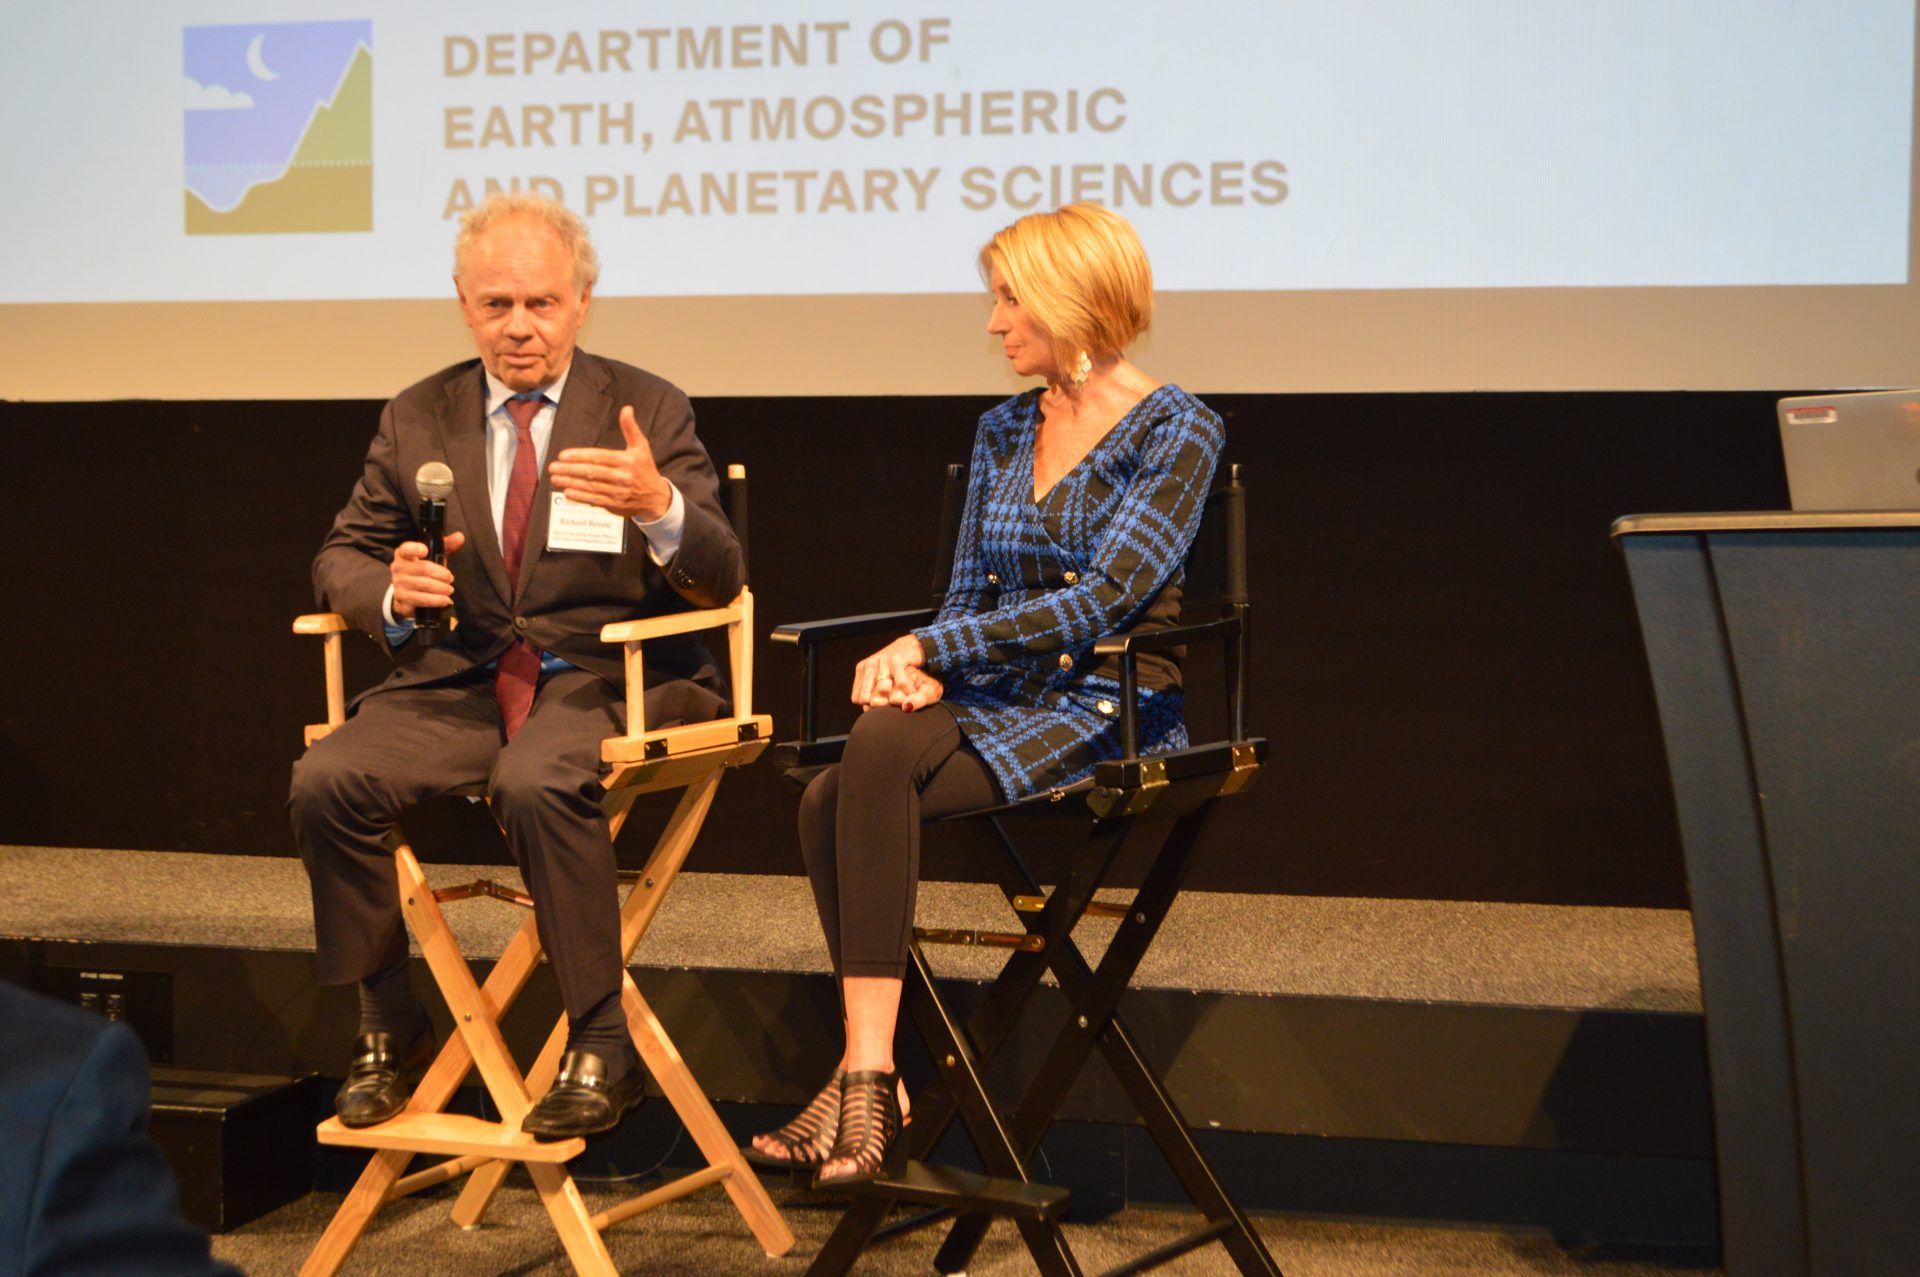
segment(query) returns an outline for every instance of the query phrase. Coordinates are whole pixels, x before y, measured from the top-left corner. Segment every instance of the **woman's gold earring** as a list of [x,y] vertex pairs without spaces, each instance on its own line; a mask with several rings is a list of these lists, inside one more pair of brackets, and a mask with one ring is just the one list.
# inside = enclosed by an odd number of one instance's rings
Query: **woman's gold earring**
[[1070,374],[1070,381],[1077,387],[1085,385],[1089,378],[1092,368],[1092,363],[1089,353],[1083,350],[1080,354]]

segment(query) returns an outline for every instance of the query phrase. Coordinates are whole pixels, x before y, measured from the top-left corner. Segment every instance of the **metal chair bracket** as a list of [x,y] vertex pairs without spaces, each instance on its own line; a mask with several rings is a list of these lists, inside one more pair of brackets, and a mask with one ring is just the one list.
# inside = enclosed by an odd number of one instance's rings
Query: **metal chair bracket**
[[[1131,914],[1133,907],[1131,902],[1123,904],[1094,901],[1088,903],[1082,913],[1081,918],[1124,919]],[[1047,902],[1047,897],[1043,895],[1015,895],[1012,900],[1012,907],[1019,913],[1037,913],[1043,910]]]
[[1023,952],[1042,952],[1045,948],[1045,937],[1039,934],[999,932],[967,929],[927,928],[915,927],[913,931],[916,940],[925,943],[1011,949]]
[[1136,815],[1150,807],[1168,784],[1164,762],[1156,758],[1140,762],[1140,782],[1138,786],[1125,788],[1097,787],[1090,791],[1087,800],[1089,807],[1099,819],[1107,819],[1117,815]]
[[481,879],[464,885],[434,890],[432,894],[436,902],[443,903],[466,899],[484,897],[495,899],[529,909],[534,907],[534,901],[527,895],[489,879]]
[[1218,794],[1224,796],[1240,792],[1247,788],[1257,779],[1261,766],[1255,745],[1250,743],[1237,743],[1232,746],[1232,769],[1224,779]]

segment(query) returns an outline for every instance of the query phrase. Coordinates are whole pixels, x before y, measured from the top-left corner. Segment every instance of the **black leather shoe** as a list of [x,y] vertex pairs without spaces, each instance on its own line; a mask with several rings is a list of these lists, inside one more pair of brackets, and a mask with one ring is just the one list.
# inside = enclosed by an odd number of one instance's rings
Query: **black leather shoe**
[[522,1129],[543,1143],[611,1131],[644,1099],[646,1074],[635,1055],[618,1081],[608,1083],[608,1061],[594,1052],[570,1049],[563,1054],[558,1072],[549,1091],[538,1101],[522,1123]]
[[435,1053],[435,1039],[430,1028],[418,1033],[410,1042],[402,1043],[394,1033],[380,1032],[364,1034],[354,1040],[352,1063],[345,1082],[336,1096],[336,1111],[343,1126],[359,1128],[380,1124],[403,1111],[413,1088],[424,1074]]

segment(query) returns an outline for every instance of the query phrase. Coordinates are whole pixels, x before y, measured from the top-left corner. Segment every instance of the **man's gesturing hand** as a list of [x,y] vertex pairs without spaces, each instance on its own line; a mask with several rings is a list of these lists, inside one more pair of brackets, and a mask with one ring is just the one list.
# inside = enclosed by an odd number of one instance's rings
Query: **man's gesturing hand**
[[651,523],[665,515],[672,501],[672,487],[659,471],[647,441],[640,431],[631,405],[621,408],[619,423],[626,445],[623,450],[592,448],[567,448],[548,467],[553,485],[572,500],[593,505],[623,516]]
[[[446,607],[452,604],[454,577],[448,568],[427,558],[427,548],[423,542],[407,541],[397,547],[390,568],[393,591],[392,611],[396,619],[411,619],[417,607]],[[465,544],[464,532],[454,531],[444,536],[444,549],[449,556]]]

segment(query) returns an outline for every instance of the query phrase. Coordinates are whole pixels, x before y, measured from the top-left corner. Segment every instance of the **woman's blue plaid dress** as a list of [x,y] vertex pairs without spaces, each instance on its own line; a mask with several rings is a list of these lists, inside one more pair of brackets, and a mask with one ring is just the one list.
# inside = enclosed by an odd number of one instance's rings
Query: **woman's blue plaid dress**
[[[1120,756],[1118,665],[1091,656],[1095,639],[1128,629],[1177,623],[1182,566],[1196,530],[1225,434],[1217,414],[1176,386],[1165,385],[1146,396],[1037,503],[1033,500],[1034,448],[1041,391],[1035,388],[984,413],[976,436],[951,585],[936,620],[917,631],[930,670],[945,682],[944,700],[1010,800],[1071,784],[1090,774],[1096,762]],[[1141,657],[1140,743],[1144,753],[1175,749],[1187,744],[1177,664],[1164,658]]]

